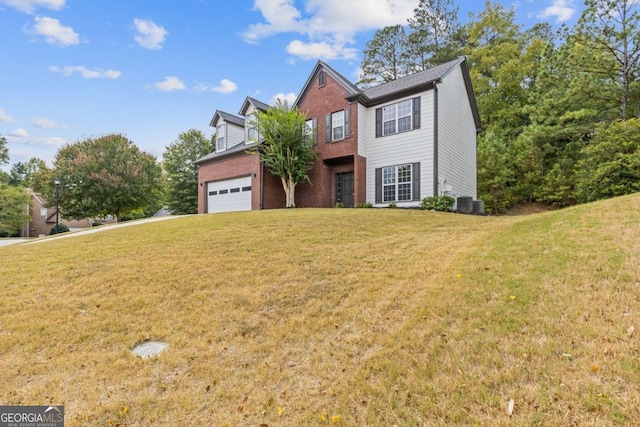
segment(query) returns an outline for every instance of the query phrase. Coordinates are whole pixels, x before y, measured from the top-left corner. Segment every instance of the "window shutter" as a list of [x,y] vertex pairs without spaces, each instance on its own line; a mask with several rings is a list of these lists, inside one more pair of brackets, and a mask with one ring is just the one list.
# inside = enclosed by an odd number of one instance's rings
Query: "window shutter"
[[413,187],[413,200],[420,200],[420,164],[419,162],[417,163],[413,163],[412,171]]
[[417,97],[413,99],[413,129],[416,129],[421,127],[420,119],[421,109],[421,98]]
[[382,168],[376,168],[375,171],[375,203],[382,203]]
[[317,128],[317,117],[313,117],[312,120],[312,131],[313,145],[316,145],[318,141]]
[[326,115],[325,116],[325,142],[331,142],[332,138],[331,119],[331,115],[330,113]]
[[382,108],[377,108],[375,113],[376,119],[376,137],[381,137],[382,135]]
[[348,108],[344,110],[344,137],[347,138],[350,136],[350,108]]

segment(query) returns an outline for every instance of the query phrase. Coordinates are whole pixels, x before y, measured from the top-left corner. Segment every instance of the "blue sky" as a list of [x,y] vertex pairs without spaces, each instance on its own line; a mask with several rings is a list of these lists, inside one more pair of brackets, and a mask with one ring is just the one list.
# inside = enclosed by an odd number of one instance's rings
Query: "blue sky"
[[[387,25],[405,24],[420,0],[180,0],[0,0],[0,43],[2,54],[0,70],[0,134],[7,138],[11,164],[38,156],[50,165],[57,150],[63,146],[89,137],[113,133],[123,133],[140,148],[161,160],[164,149],[182,132],[195,128],[210,136],[213,130],[208,124],[216,109],[236,114],[247,95],[271,104],[277,97],[293,100],[319,58],[353,81],[357,80],[362,50],[374,31]],[[518,22],[528,27],[537,22],[574,23],[583,6],[580,0],[500,0],[505,6],[514,8]],[[484,1],[459,1],[459,18],[464,22],[469,14],[483,11]]]

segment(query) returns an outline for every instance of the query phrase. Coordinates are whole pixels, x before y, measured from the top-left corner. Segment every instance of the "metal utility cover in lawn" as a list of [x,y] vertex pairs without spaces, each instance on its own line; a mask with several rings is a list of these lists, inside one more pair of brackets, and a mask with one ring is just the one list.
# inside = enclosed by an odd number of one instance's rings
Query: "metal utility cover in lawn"
[[137,345],[131,350],[133,354],[138,356],[142,358],[148,358],[157,355],[163,351],[170,345],[167,343],[156,341],[149,341]]

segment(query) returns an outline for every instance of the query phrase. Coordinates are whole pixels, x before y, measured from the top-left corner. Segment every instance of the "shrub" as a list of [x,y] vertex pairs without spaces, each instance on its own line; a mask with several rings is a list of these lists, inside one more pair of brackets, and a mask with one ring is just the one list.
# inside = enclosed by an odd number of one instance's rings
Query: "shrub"
[[388,208],[395,209],[393,208],[397,208],[397,204],[395,203],[390,203],[388,206]]
[[337,202],[335,206],[335,208],[343,208],[343,204],[341,202]]
[[57,226],[55,225],[52,227],[49,233],[49,235],[53,235],[61,233],[67,232],[70,230],[69,229],[65,224],[59,223]]
[[420,205],[421,209],[448,212],[452,211],[455,203],[454,197],[450,196],[431,196],[423,199]]
[[368,203],[360,203],[355,206],[357,208],[372,208],[373,206],[372,204],[367,202]]

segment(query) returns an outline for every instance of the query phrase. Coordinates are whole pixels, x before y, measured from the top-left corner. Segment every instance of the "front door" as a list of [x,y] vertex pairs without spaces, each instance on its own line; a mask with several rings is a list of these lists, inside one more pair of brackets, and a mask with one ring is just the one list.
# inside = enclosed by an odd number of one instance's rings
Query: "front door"
[[341,173],[336,175],[336,203],[340,203],[344,208],[354,208],[354,175],[352,171],[347,173]]

